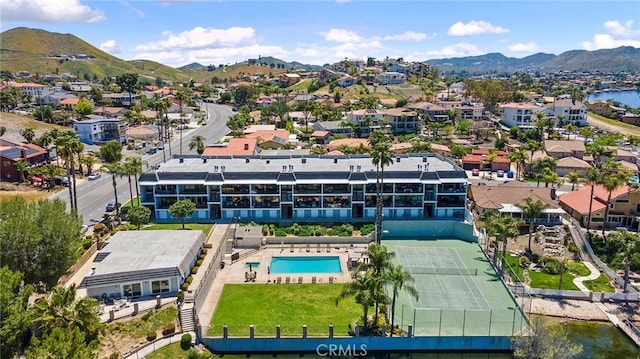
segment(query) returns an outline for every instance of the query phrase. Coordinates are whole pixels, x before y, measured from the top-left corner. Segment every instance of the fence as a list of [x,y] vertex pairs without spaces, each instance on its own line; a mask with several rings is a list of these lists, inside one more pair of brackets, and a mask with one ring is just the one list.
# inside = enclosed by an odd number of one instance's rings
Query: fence
[[98,250],[98,246],[101,241],[96,241],[90,246],[76,262],[76,263],[72,265],[68,271],[59,279],[58,284],[64,285],[75,275]]
[[[185,334],[184,332],[180,332],[171,336],[159,338],[151,342],[147,343],[140,347],[134,348],[128,352],[124,354],[124,358],[128,359],[132,359],[145,358],[145,356],[150,354],[159,349],[163,347],[173,343],[180,342],[183,334]],[[193,338],[195,338],[195,332],[190,332]]]

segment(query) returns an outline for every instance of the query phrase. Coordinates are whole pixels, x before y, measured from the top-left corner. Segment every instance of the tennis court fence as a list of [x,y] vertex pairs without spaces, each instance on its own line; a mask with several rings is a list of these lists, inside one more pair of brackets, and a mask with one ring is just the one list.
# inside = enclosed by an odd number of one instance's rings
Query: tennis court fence
[[448,268],[426,267],[405,267],[405,270],[409,271],[412,274],[420,274],[443,275],[466,275],[477,276],[478,272],[477,268]]

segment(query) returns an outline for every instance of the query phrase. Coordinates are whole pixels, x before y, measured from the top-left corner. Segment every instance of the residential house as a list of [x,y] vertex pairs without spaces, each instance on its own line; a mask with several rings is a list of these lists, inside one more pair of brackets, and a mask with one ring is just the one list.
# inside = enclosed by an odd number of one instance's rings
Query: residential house
[[430,151],[444,157],[450,157],[451,155],[451,150],[448,146],[440,144],[434,143],[430,143]]
[[413,146],[411,143],[407,142],[402,142],[398,143],[395,143],[391,144],[389,148],[392,153],[397,154],[401,154],[412,153],[413,151]]
[[585,228],[591,215],[590,229],[602,229],[603,225],[608,229],[619,227],[626,227],[635,230],[639,229],[640,203],[640,192],[636,189],[632,187],[624,185],[612,191],[610,207],[607,220],[604,219],[607,202],[609,195],[608,191],[601,185],[595,185],[593,198],[591,201],[591,186],[587,185],[576,190],[560,195],[560,204],[565,211],[579,222]]
[[526,198],[543,203],[545,207],[540,217],[534,219],[534,223],[538,224],[553,225],[562,223],[562,215],[566,213],[561,207],[556,196],[554,188],[538,187],[531,187],[530,185],[515,181],[512,181],[498,186],[470,186],[469,191],[469,198],[471,202],[471,208],[479,214],[483,214],[490,211],[496,211],[526,220],[523,215],[526,202]]
[[500,151],[496,152],[496,156],[491,160],[490,151],[483,149],[473,149],[471,154],[465,155],[462,159],[462,166],[464,170],[478,169],[482,171],[495,171],[502,170],[506,172],[510,171],[510,161],[505,151]]
[[618,118],[622,122],[638,126],[639,124],[640,126],[640,115],[635,114],[628,112],[626,112],[626,113]]
[[207,146],[202,154],[203,158],[219,156],[237,156],[256,155],[259,151],[258,142],[257,138],[237,138],[230,138],[228,142],[224,144],[218,144]]
[[428,102],[418,102],[416,103],[407,105],[407,108],[417,111],[417,112],[427,116],[428,120],[431,122],[449,123],[450,122],[448,110],[441,106]]
[[[279,156],[227,156],[204,158],[175,158],[145,172],[139,178],[141,204],[151,209],[156,222],[176,221],[168,211],[169,205],[179,199],[191,199],[199,209],[188,221],[212,222],[240,217],[245,221],[270,222],[317,222],[353,221],[372,222],[376,216],[377,188],[377,170],[368,155],[337,156],[305,156],[293,158],[289,155]],[[385,166],[385,179],[383,189],[383,214],[385,219],[430,219],[462,221],[466,217],[467,189],[467,177],[465,172],[453,163],[433,154],[423,155],[397,155],[391,164]]]
[[402,73],[396,72],[384,72],[376,75],[376,81],[383,85],[400,85],[406,83],[406,75]]
[[343,138],[339,139],[333,140],[326,146],[329,151],[340,150],[343,148],[355,148],[365,146],[363,147],[370,148],[369,140],[364,138]]
[[313,132],[310,136],[312,140],[313,140],[315,144],[325,145],[329,143],[330,141],[331,133],[328,131],[324,131],[318,130]]
[[483,119],[484,107],[480,106],[463,105],[454,109],[457,112],[459,121],[460,120],[475,121]]
[[286,130],[282,129],[275,129],[277,130],[265,131],[257,131],[249,134],[245,134],[244,137],[250,139],[256,139],[259,147],[263,149],[277,149],[281,148],[286,145],[289,144],[290,132]]
[[262,108],[270,106],[274,101],[272,97],[264,95],[259,95],[256,99],[253,104],[253,107]]
[[593,101],[589,101],[585,103],[585,105],[589,111],[602,116],[610,118],[612,117],[616,117],[617,111],[614,106],[610,103],[605,101],[599,100],[595,100]]
[[[359,137],[368,137],[370,133],[377,129],[381,129],[383,126],[383,122],[385,119],[385,111],[374,109],[361,109],[357,110],[353,110],[346,113],[346,122],[354,123],[358,125],[354,130],[356,133],[355,135]],[[358,130],[361,133],[357,133]]]
[[79,286],[86,289],[87,296],[106,301],[121,298],[134,298],[161,295],[169,295],[177,292],[190,273],[202,251],[206,236],[202,231],[154,230],[150,231],[120,231],[114,234],[98,252],[96,256],[101,259],[95,263],[90,272],[86,274]]
[[587,172],[592,166],[586,161],[582,159],[571,156],[559,158],[557,164],[555,168],[555,172],[562,177],[567,176],[571,172],[577,173],[582,176],[585,176]]
[[279,76],[278,81],[280,87],[289,87],[301,81],[301,79],[300,75],[291,73],[286,73]]
[[21,177],[15,164],[20,161],[24,161],[27,165],[27,167],[32,167],[41,165],[47,163],[50,159],[48,150],[47,149],[31,143],[27,144],[14,142],[4,139],[0,139],[0,178],[4,181],[19,181]]
[[73,126],[78,135],[81,142],[87,144],[98,144],[114,140],[122,144],[126,144],[126,132],[127,126],[126,122],[118,118],[107,118],[95,115],[89,115],[88,118],[80,121],[74,122]]
[[95,106],[93,114],[101,116],[107,118],[121,118],[127,110],[126,108],[122,107],[100,106]]
[[60,101],[60,106],[65,110],[73,112],[75,107],[78,103],[80,100],[79,98],[74,96],[75,97],[67,97]]
[[416,112],[406,108],[393,108],[389,109],[383,110],[383,114],[384,122],[390,124],[391,130],[394,134],[405,133],[418,132],[420,124],[420,120]]
[[342,121],[318,121],[313,124],[313,131],[325,131],[329,132],[333,135],[343,135],[352,136],[354,131],[352,127],[344,125]]
[[349,75],[344,75],[338,79],[337,82],[337,86],[342,87],[347,87],[351,86],[355,84],[357,80],[353,77]]
[[123,92],[124,93],[108,93],[103,95],[103,100],[108,101],[117,106],[130,106],[130,98],[134,103],[138,101],[140,96],[137,94],[131,94],[127,93]]
[[546,108],[544,107],[526,103],[508,103],[499,105],[501,117],[500,122],[509,128],[513,127],[528,128],[535,128],[537,120],[536,119],[536,113],[541,112],[546,112]]
[[556,99],[549,107],[552,111],[557,121],[556,126],[562,127],[570,123],[576,126],[587,126],[587,114],[588,110],[585,104],[574,99],[562,99],[560,100]]
[[8,86],[20,89],[21,97],[26,99],[29,98],[37,104],[42,104],[44,98],[54,91],[48,86],[36,83],[22,82],[10,82]]
[[585,155],[586,148],[583,141],[575,140],[544,140],[543,146],[546,153],[549,156],[559,159],[566,157],[574,157],[578,159],[583,159]]

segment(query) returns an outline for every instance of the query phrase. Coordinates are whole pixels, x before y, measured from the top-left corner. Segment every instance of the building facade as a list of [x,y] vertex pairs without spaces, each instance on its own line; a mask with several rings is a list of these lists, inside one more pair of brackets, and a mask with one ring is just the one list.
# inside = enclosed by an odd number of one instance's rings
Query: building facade
[[[141,175],[139,180],[141,197],[141,203],[151,209],[155,222],[176,221],[168,212],[169,206],[180,199],[191,199],[196,205],[197,210],[188,220],[201,222],[240,218],[244,221],[277,222],[316,222],[353,221],[373,222],[376,214],[376,170],[370,157],[362,155],[356,156],[301,156],[261,156],[189,157],[172,159]],[[384,167],[383,193],[384,215],[386,219],[461,219],[466,216],[467,178],[466,173],[454,163],[436,154],[411,155],[396,155],[392,164]]]
[[126,132],[127,128],[125,123],[121,119],[107,118],[90,114],[89,119],[73,123],[74,129],[78,134],[81,143],[90,144],[100,143],[115,140],[122,144],[126,143]]
[[535,113],[547,110],[544,107],[525,103],[510,103],[506,104],[500,105],[501,123],[510,128],[515,126],[522,128],[535,128],[535,126],[537,121]]

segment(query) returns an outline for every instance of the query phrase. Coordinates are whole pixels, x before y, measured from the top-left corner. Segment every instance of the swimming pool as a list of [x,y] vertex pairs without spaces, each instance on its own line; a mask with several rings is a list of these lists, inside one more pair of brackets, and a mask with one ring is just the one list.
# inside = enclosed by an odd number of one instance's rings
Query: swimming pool
[[342,271],[340,261],[338,256],[311,256],[305,257],[288,256],[284,257],[273,257],[270,266],[270,274],[293,273],[341,273]]

